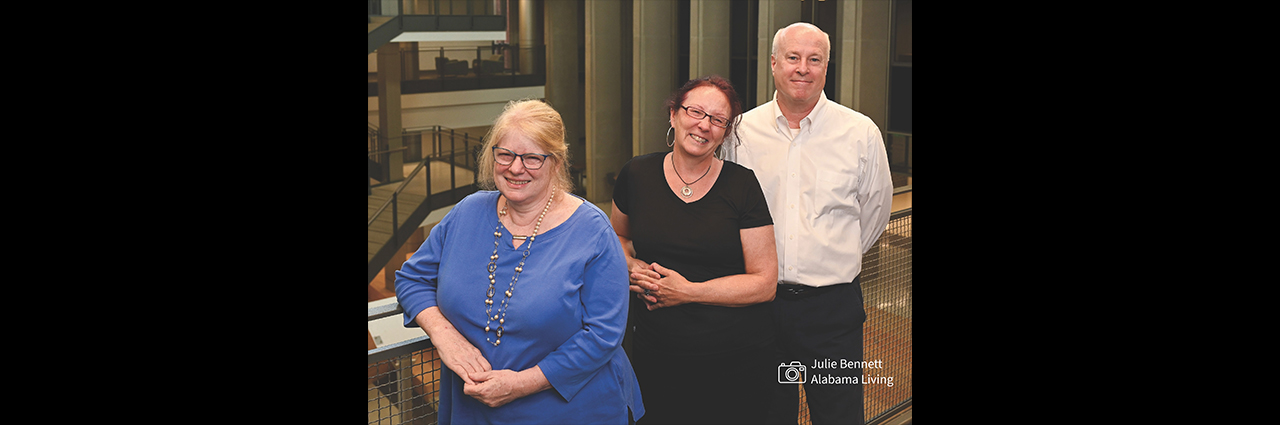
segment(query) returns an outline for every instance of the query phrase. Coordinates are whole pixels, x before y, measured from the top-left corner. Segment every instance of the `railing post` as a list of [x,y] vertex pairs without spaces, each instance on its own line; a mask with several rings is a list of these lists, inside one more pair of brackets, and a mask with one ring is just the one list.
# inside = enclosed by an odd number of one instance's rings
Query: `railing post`
[[431,168],[431,162],[430,158],[426,158],[424,163],[425,183],[425,189],[426,197],[424,201],[428,208],[434,209],[434,206],[431,202],[432,193],[431,176],[432,175]]
[[449,160],[450,168],[450,198],[452,202],[457,203],[457,198],[454,189],[456,189],[456,179],[455,175],[456,167],[456,147],[454,131],[452,128],[450,131],[450,156]]
[[392,203],[392,224],[393,230],[391,240],[394,246],[399,246],[398,233],[398,193],[393,192],[391,201]]
[[473,185],[478,185],[478,179],[480,150],[483,146],[483,138],[478,140],[477,150],[471,150],[468,145],[467,152],[468,164],[473,172]]

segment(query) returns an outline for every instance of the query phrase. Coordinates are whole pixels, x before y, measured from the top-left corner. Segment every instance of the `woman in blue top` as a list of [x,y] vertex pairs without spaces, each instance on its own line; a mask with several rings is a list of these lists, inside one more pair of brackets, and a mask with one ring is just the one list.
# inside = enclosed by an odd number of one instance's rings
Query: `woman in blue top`
[[640,418],[644,412],[635,375],[621,345],[627,319],[628,277],[626,260],[608,217],[598,208],[571,194],[563,121],[553,108],[535,99],[509,103],[492,128],[483,147],[478,174],[482,187],[497,189],[477,192],[460,201],[432,230],[420,249],[396,273],[396,295],[405,312],[405,327],[419,326],[427,333],[446,367],[441,371],[439,423],[626,423]]

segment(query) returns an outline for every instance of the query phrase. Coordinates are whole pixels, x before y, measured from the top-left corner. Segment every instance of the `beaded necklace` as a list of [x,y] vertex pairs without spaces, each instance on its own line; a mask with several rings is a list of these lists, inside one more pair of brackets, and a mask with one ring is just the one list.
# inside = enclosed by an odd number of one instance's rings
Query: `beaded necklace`
[[[494,300],[496,279],[495,281],[496,262],[498,258],[498,249],[502,226],[501,217],[506,215],[508,206],[504,205],[499,214],[499,222],[494,232],[495,240],[495,247],[488,266],[489,276],[489,286],[485,302],[487,323],[484,329],[486,333],[486,340],[495,346],[499,345],[503,334],[508,303],[513,295],[514,288],[528,256],[533,242],[543,219],[551,206],[555,190],[552,189],[551,196],[539,217],[532,234],[527,237],[524,253],[519,265],[515,267],[513,276],[508,290],[504,293],[506,297],[501,300],[498,314],[492,311]],[[495,340],[489,340],[489,334],[491,330],[495,331]],[[494,321],[498,322],[497,328],[491,329],[491,325]]]

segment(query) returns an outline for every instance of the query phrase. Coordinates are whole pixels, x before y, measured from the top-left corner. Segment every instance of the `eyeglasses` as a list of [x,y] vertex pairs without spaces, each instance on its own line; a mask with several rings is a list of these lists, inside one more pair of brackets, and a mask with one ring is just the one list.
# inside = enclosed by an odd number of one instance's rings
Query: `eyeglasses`
[[680,108],[683,108],[688,116],[698,120],[700,120],[706,117],[710,117],[710,121],[712,125],[722,128],[727,128],[728,120],[716,116],[712,116],[701,110],[695,107],[688,107],[680,104]]
[[544,164],[547,158],[553,155],[532,153],[522,154],[518,154],[505,148],[495,146],[492,148],[495,160],[497,163],[505,166],[513,164],[516,158],[520,158],[524,167],[530,170],[536,170],[541,168]]

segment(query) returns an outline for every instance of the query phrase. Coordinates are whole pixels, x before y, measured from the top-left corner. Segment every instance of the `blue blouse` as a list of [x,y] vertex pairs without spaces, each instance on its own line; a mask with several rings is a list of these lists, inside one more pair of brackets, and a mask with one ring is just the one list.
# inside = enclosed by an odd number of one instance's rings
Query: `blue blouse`
[[[498,191],[481,191],[464,198],[435,226],[419,250],[396,273],[396,296],[404,311],[405,327],[416,327],[415,317],[424,310],[436,305],[447,320],[482,353],[494,370],[520,371],[539,366],[554,390],[542,391],[493,409],[463,393],[463,381],[447,367],[441,367],[439,424],[455,423],[628,423],[628,407],[638,420],[644,411],[637,380],[621,344],[627,320],[628,275],[624,254],[606,214],[585,200],[567,221],[538,235],[533,243],[506,309],[505,329],[498,347],[486,341],[486,295],[488,288],[488,266],[493,250],[494,229],[499,223],[496,211]],[[526,246],[513,247],[511,233],[503,227],[499,241],[493,312],[497,312]]]

